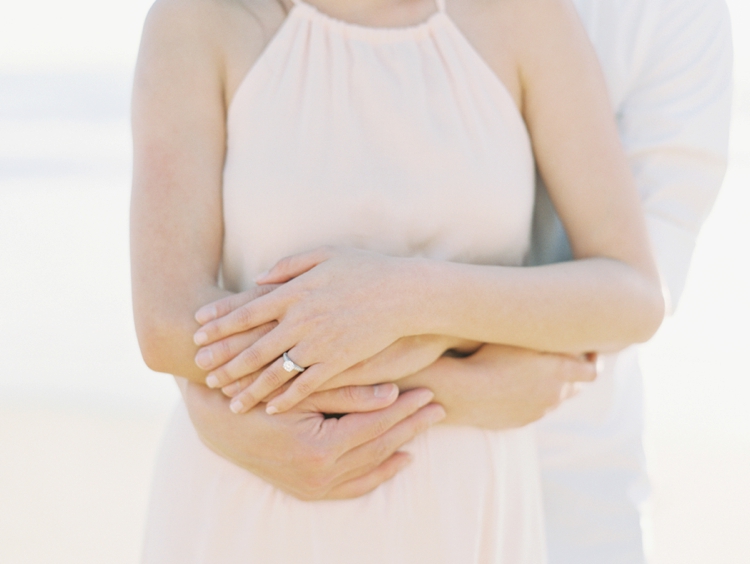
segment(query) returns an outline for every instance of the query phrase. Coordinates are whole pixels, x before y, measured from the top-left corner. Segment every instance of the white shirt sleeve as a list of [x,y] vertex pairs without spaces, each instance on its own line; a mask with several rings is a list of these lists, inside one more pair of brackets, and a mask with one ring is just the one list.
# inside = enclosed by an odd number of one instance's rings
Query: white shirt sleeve
[[649,32],[640,42],[639,60],[617,114],[621,137],[632,167],[644,206],[654,251],[672,311],[682,293],[697,235],[716,198],[726,170],[732,85],[732,46],[729,16],[724,0],[666,0],[651,3]]
[[[666,297],[672,311],[682,293],[697,235],[717,196],[726,168],[732,83],[732,48],[729,15],[723,0],[576,0],[577,8],[602,64],[617,116],[620,133],[643,201],[654,252],[661,275]],[[542,181],[538,179],[532,241],[527,264],[547,264],[571,259],[569,245]]]

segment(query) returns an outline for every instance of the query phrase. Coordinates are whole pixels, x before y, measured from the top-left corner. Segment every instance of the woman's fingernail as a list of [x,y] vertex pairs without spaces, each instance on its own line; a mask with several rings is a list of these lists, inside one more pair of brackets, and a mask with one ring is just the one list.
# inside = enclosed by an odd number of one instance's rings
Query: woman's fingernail
[[206,379],[206,385],[210,388],[216,388],[219,386],[219,382],[218,378],[214,375],[209,375]]
[[373,391],[374,397],[378,398],[382,398],[389,397],[393,392],[395,384],[380,384],[375,386]]
[[444,409],[440,408],[441,409],[434,409],[430,415],[429,420],[430,424],[435,424],[441,421],[446,417],[446,413]]
[[230,405],[230,410],[236,414],[241,412],[244,406],[240,400],[234,400]]
[[201,324],[204,324],[216,318],[217,314],[217,309],[213,306],[208,307],[198,310],[195,316],[196,321]]
[[273,415],[278,413],[280,411],[274,406],[268,405],[266,409],[266,413],[269,415]]
[[207,343],[208,339],[208,335],[203,331],[198,331],[194,336],[194,343],[199,346],[204,344]]
[[253,280],[257,283],[264,278],[268,276],[269,272],[270,271],[266,270],[257,275],[256,276]]
[[196,364],[201,368],[207,369],[211,367],[213,363],[213,352],[209,349],[203,349],[198,352],[195,358]]

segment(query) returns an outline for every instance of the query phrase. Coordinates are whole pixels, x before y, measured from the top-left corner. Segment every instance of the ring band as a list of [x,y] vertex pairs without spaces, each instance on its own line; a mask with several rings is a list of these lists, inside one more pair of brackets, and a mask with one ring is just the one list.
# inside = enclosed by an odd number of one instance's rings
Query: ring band
[[306,369],[297,364],[289,357],[287,352],[284,352],[282,356],[283,358],[283,362],[282,366],[285,371],[290,372],[296,371],[300,373]]

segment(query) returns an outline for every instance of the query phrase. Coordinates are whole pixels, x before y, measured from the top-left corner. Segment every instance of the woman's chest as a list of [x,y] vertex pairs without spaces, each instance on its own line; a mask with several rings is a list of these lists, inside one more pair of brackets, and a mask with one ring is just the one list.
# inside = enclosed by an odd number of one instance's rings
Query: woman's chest
[[528,246],[534,191],[534,165],[530,140],[512,95],[449,19],[438,15],[424,26],[381,36],[366,28],[357,35],[338,33],[303,17],[288,21],[238,89],[228,115],[227,155],[224,173],[225,265],[243,264],[243,272],[266,266],[284,255],[305,250],[321,244],[349,245],[395,255],[419,255],[473,263],[520,264]]

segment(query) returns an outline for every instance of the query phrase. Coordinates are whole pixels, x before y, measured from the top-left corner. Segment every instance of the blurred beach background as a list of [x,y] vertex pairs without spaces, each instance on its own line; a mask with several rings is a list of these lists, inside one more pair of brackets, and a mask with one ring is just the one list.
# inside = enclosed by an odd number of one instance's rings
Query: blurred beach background
[[[0,558],[2,564],[137,563],[144,523],[151,469],[164,424],[177,400],[177,390],[169,376],[151,373],[140,360],[131,320],[127,232],[131,152],[128,121],[130,82],[141,26],[150,0],[109,1],[91,0],[4,2],[0,10]],[[729,0],[735,35],[735,99],[729,170],[720,196],[698,242],[690,277],[678,312],[642,350],[646,382],[647,442],[654,492],[646,523],[655,564],[750,564],[750,208],[750,3],[746,0]]]

